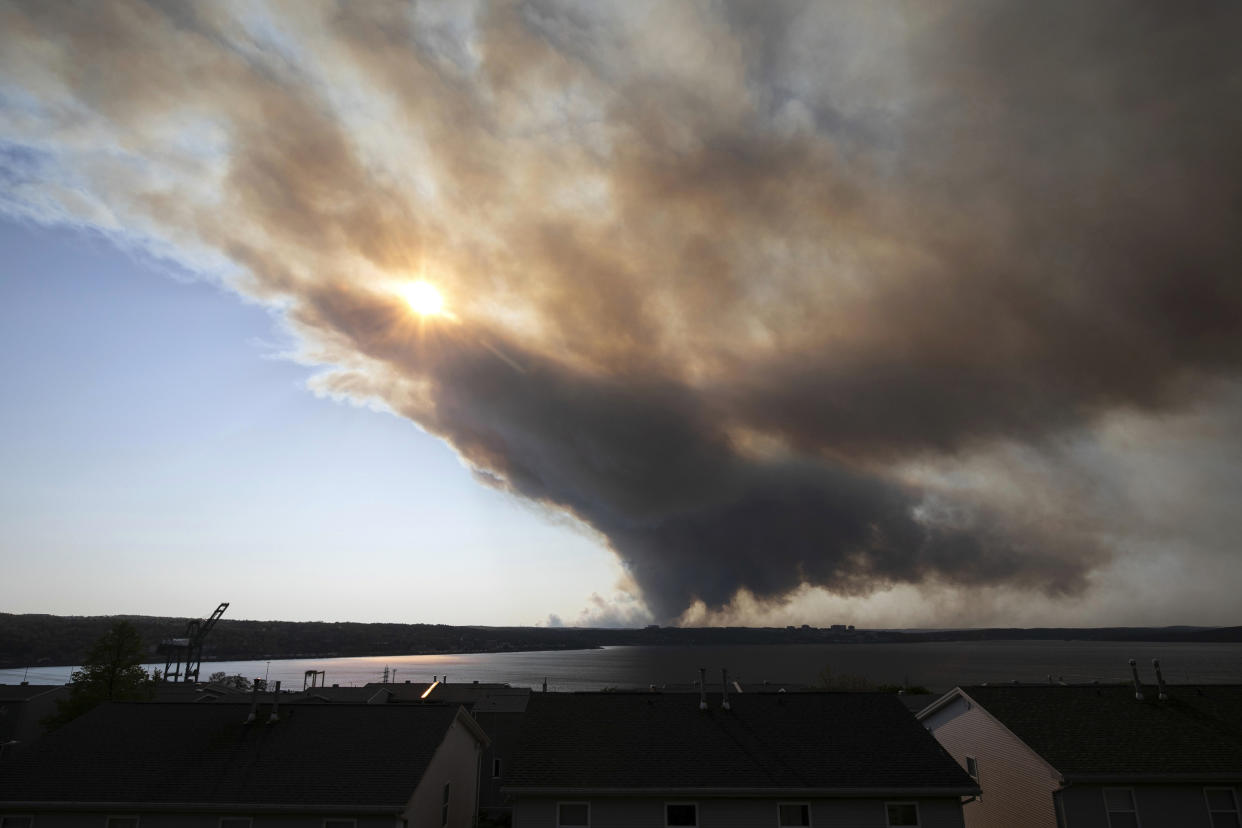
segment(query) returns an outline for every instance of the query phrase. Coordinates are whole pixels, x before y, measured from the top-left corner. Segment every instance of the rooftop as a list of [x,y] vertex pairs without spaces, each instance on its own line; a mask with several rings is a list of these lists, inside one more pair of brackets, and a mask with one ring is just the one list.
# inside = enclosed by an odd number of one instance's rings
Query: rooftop
[[94,802],[357,806],[387,811],[403,808],[459,710],[456,706],[414,705],[281,705],[277,723],[267,724],[271,705],[261,704],[254,724],[244,724],[251,706],[221,701],[207,705],[175,703],[107,703],[33,744],[20,762],[7,766],[0,781],[0,802]]
[[1138,701],[1131,685],[1087,686],[1034,685],[1030,686],[969,686],[961,689],[1065,776],[1217,775],[1224,774],[1242,779],[1242,685],[1169,685],[1167,701],[1159,701],[1156,687],[1144,687],[1144,700]]
[[45,694],[65,690],[65,685],[12,684],[0,684],[0,703],[13,702],[24,702]]
[[947,796],[976,791],[976,786],[894,695],[859,693],[810,693],[731,695],[732,710],[722,710],[720,694],[711,694],[709,710],[700,711],[694,695],[649,693],[531,694],[508,788],[600,790],[737,789],[852,791],[930,790]]

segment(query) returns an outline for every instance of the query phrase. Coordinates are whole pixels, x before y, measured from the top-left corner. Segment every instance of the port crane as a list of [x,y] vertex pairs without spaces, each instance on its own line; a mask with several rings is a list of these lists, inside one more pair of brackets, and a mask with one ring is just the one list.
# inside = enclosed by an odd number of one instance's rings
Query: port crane
[[157,653],[165,655],[166,661],[163,676],[164,681],[172,683],[181,682],[186,683],[198,681],[204,639],[229,606],[229,602],[222,602],[206,620],[194,619],[188,620],[184,637],[166,639],[158,646]]

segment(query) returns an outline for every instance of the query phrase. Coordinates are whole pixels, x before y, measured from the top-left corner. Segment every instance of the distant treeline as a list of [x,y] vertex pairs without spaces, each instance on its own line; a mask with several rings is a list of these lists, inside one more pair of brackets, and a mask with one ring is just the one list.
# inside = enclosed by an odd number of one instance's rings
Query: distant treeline
[[[610,629],[559,627],[489,627],[410,624],[258,621],[222,619],[204,642],[204,661],[547,650],[584,649],[610,645],[722,645],[857,642],[877,643],[970,640],[1078,640],[1188,642],[1242,642],[1242,627],[1214,628],[1167,627],[1157,628],[992,629],[924,631],[835,630],[816,628],[745,628],[741,627]],[[156,663],[155,647],[162,639],[184,635],[187,619],[143,616],[87,617],[0,613],[0,668],[9,669],[31,666],[78,665],[89,645],[103,634],[114,619],[124,617],[137,627]]]

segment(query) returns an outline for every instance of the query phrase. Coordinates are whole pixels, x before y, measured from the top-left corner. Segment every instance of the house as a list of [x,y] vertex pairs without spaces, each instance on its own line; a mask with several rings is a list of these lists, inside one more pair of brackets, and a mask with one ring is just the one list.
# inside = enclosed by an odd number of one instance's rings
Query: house
[[480,755],[488,739],[462,707],[444,705],[245,705],[219,701],[209,704],[112,702],[105,704],[44,737],[13,761],[0,765],[0,812],[4,824],[36,828],[292,828],[391,828],[395,826],[469,828],[476,818]]
[[469,708],[476,700],[504,694],[526,694],[530,692],[528,688],[514,688],[507,684],[471,682],[450,684],[444,681],[424,682],[406,681],[402,683],[371,682],[359,687],[320,686],[293,693],[289,698],[294,701],[333,702],[399,703],[429,701],[463,705]]
[[1142,687],[1140,701],[1133,686],[987,685],[956,688],[921,711],[917,717],[981,787],[981,797],[963,808],[968,828],[998,826],[1063,828],[1140,826],[1146,828],[1164,826],[1216,828],[1239,825],[1239,792],[1242,787],[1242,685]]
[[43,732],[42,720],[57,713],[57,700],[68,698],[68,688],[64,685],[35,685],[24,683],[16,685],[0,684],[0,758],[13,755],[15,751],[39,738]]
[[508,797],[503,789],[513,768],[514,755],[520,743],[522,724],[531,693],[527,689],[525,693],[502,691],[473,702],[469,711],[489,737],[489,746],[484,750],[480,789],[480,814],[494,823],[511,824],[511,809]]
[[230,685],[213,682],[158,682],[154,688],[152,701],[169,702],[210,703],[218,701],[246,702],[250,700],[250,693]]
[[750,694],[706,697],[679,693],[614,693],[532,694],[527,705],[518,751],[503,789],[511,797],[514,828],[584,828],[748,825],[760,828],[848,825],[860,828],[916,825],[925,828],[963,825],[961,800],[979,789],[893,695],[862,693]]

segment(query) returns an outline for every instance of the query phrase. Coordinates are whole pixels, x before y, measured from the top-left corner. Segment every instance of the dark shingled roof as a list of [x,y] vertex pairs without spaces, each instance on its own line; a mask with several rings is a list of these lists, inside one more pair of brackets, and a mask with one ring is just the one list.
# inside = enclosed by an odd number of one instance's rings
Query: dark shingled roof
[[280,706],[280,722],[266,724],[271,705],[260,705],[255,724],[244,725],[250,706],[221,702],[204,705],[177,703],[107,703],[40,740],[17,762],[0,765],[0,802],[103,802],[353,806],[401,809],[407,802],[458,711],[457,706],[327,705]]
[[1242,685],[1169,686],[1169,701],[1158,701],[1156,687],[1144,687],[1144,701],[1135,700],[1133,686],[969,686],[961,689],[1066,777],[1100,775],[1166,776],[1231,774],[1242,779]]
[[972,781],[894,695],[856,693],[802,693],[731,696],[732,711],[721,710],[719,694],[712,695],[709,710],[700,712],[696,696],[649,693],[531,694],[508,789],[554,788],[603,789],[738,788],[779,789],[933,789],[948,796],[977,789]]
[[20,702],[29,700],[45,694],[61,690],[65,687],[64,685],[0,684],[0,702]]

